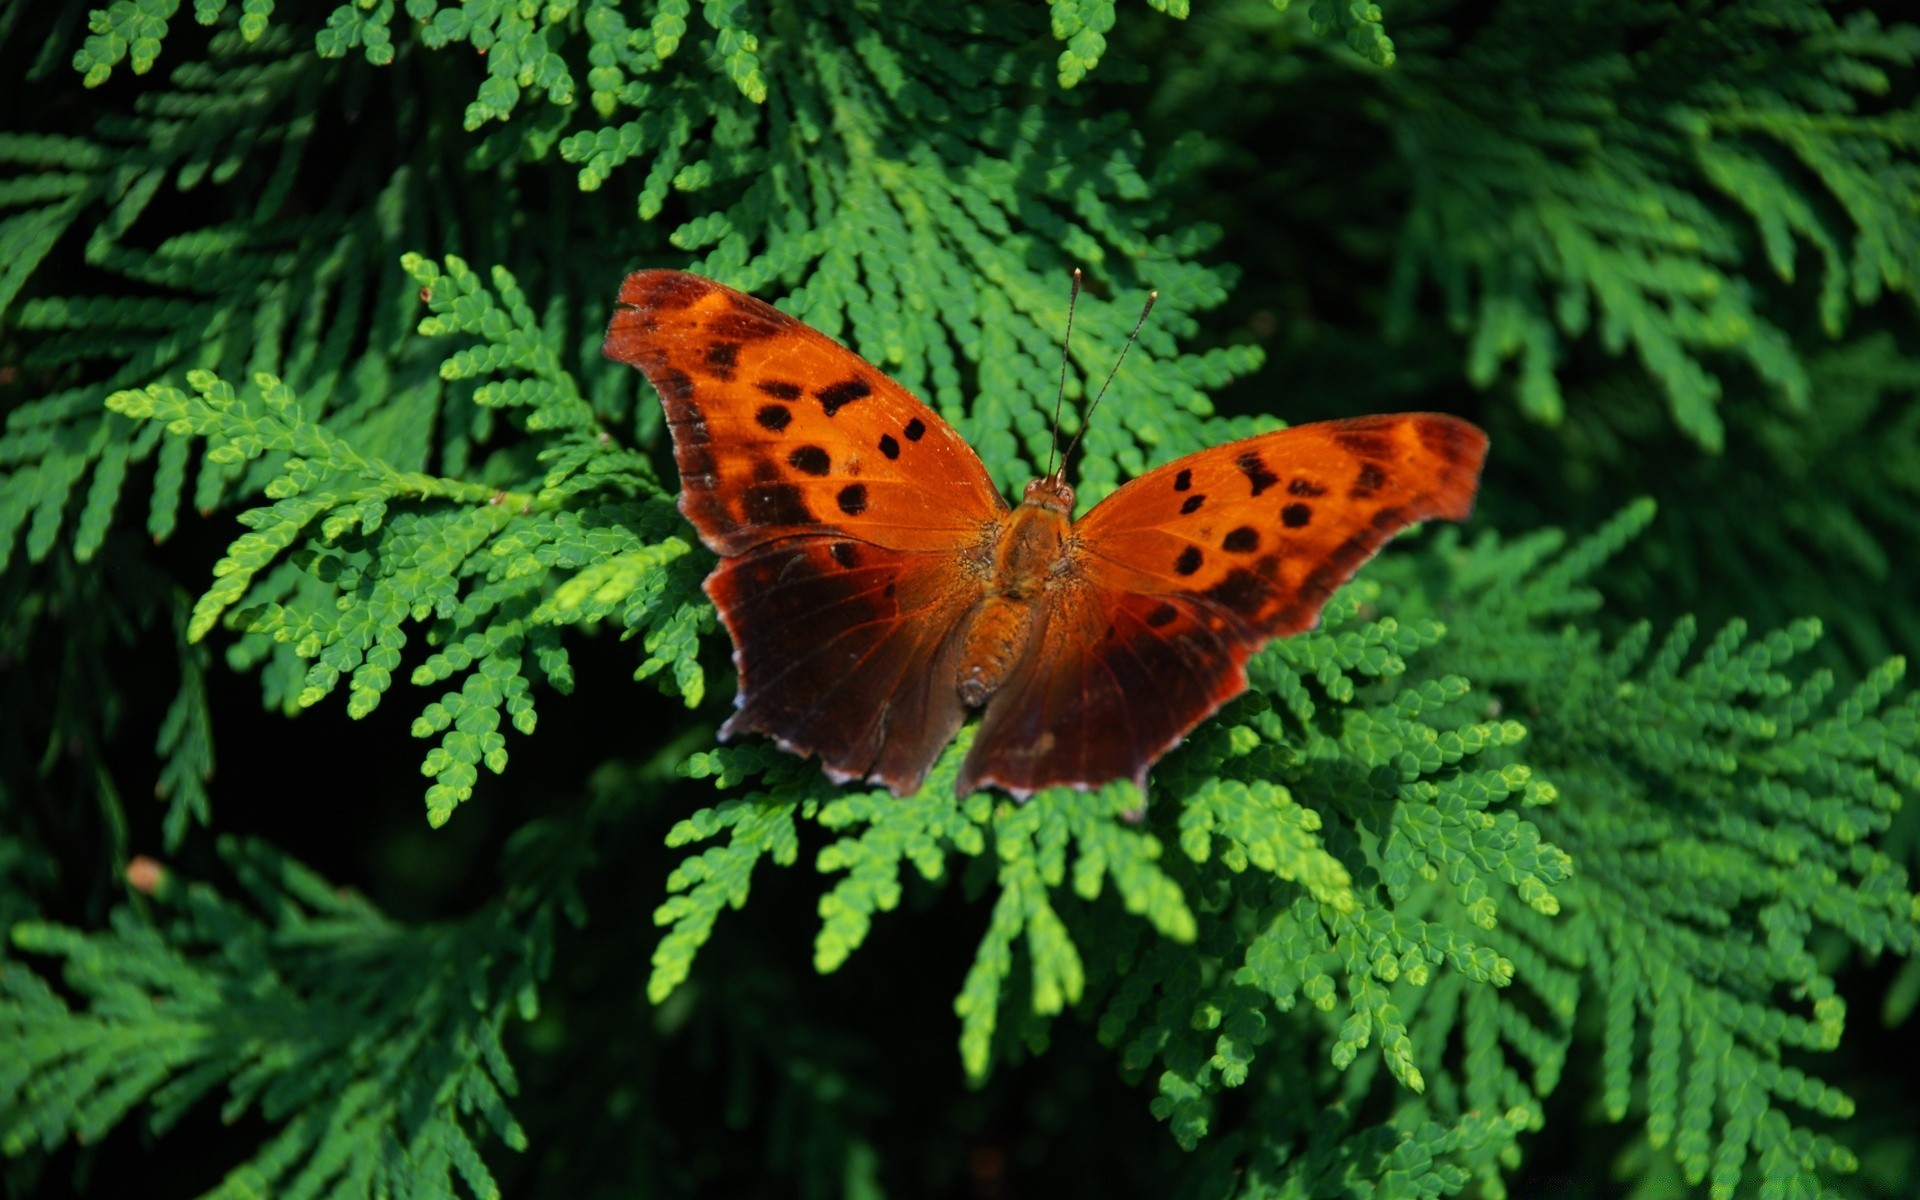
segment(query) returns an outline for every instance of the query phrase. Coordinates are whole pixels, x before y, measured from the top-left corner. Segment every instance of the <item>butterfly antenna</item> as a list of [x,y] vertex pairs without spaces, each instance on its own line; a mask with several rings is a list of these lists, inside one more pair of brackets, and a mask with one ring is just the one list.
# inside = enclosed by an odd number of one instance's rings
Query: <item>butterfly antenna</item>
[[1059,448],[1059,428],[1064,395],[1064,387],[1067,374],[1071,335],[1075,309],[1082,284],[1082,270],[1076,267],[1072,274],[1072,282],[1066,326],[1066,333],[1063,340],[1062,361],[1053,424],[1049,462],[1046,477],[1051,479],[1054,474],[1054,464]]
[[1093,400],[1082,415],[1082,427],[1068,447],[1061,460],[1061,469],[1063,473],[1067,463],[1090,424],[1091,416],[1116,376],[1128,352],[1140,333],[1158,297],[1157,290],[1149,292],[1142,312],[1107,378]]

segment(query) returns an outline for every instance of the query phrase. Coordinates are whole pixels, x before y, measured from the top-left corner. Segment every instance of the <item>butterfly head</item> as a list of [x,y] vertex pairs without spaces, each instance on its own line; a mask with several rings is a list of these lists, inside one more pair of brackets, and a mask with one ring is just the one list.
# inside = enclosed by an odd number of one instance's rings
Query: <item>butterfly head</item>
[[1023,504],[1070,517],[1075,503],[1075,492],[1071,485],[1067,484],[1060,472],[1028,482],[1023,497]]

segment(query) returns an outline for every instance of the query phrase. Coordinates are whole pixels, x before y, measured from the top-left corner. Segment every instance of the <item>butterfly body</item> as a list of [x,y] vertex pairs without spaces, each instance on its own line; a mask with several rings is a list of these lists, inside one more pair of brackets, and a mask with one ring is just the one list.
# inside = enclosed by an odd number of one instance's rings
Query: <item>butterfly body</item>
[[1470,510],[1487,439],[1470,424],[1439,414],[1401,414],[1295,427],[1203,451],[1133,479],[1075,523],[1073,490],[1058,473],[1033,481],[1010,509],[965,441],[934,412],[857,355],[774,308],[709,280],[670,271],[641,271],[625,280],[604,352],[641,369],[661,394],[681,476],[680,508],[720,560],[705,586],[733,640],[741,687],[722,737],[759,731],[795,753],[816,755],[834,780],[874,779],[902,795],[915,790],[972,709],[983,710],[980,727],[955,784],[960,794],[991,785],[1021,797],[1043,787],[1144,779],[1151,763],[1246,686],[1244,663],[1265,641],[1312,627],[1326,598],[1398,529],[1433,516],[1463,520]]
[[1051,592],[1069,585],[1072,566],[1070,554],[1072,489],[1061,481],[1051,478],[1030,482],[1026,499],[995,527],[992,568],[981,604],[967,618],[957,686],[962,702],[969,708],[981,708],[999,688],[1026,652],[1036,623],[1052,600]]

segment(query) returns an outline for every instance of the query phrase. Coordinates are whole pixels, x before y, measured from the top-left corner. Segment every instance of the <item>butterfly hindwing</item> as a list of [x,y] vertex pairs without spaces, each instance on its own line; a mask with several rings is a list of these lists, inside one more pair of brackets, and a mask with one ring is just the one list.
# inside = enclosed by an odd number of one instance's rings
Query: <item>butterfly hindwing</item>
[[748,731],[766,733],[794,753],[819,755],[828,774],[840,782],[871,777],[903,795],[916,789],[965,716],[956,688],[955,632],[975,600],[950,586],[938,556],[896,551],[847,540],[809,537],[763,546],[722,560],[705,585],[732,637],[740,683],[737,711],[722,730],[724,737]]
[[1144,789],[1147,768],[1202,719],[1246,688],[1244,665],[1254,641],[1236,620],[1189,599],[1114,592],[1082,581],[1049,608],[1023,662],[989,705],[957,782],[960,793],[991,785],[1023,797],[1041,788],[1065,783],[1089,786],[1112,779],[1131,778]]

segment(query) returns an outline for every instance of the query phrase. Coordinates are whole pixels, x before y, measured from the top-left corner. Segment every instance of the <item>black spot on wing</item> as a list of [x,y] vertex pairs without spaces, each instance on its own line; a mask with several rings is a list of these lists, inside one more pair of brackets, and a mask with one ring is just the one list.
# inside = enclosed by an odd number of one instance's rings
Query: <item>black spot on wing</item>
[[1272,617],[1272,623],[1288,627],[1295,626],[1316,614],[1335,590],[1355,573],[1358,568],[1378,547],[1383,539],[1379,533],[1371,529],[1364,529],[1351,535],[1332,551],[1326,560],[1309,572],[1303,580],[1292,603]]
[[1203,562],[1203,555],[1198,548],[1190,545],[1184,549],[1176,559],[1174,565],[1174,571],[1180,576],[1191,576],[1199,570]]
[[866,510],[868,503],[867,489],[865,485],[856,483],[842,488],[835,499],[842,512],[850,516],[857,516]]
[[1190,515],[1199,509],[1206,502],[1206,494],[1193,494],[1181,503],[1180,512],[1184,515]]
[[870,395],[872,391],[870,384],[863,378],[856,375],[816,391],[815,395],[820,400],[824,413],[831,418],[838,410],[848,404]]
[[649,377],[663,397],[669,404],[690,402],[694,394],[694,384],[690,377],[676,368],[665,366],[659,366],[650,373]]
[[1226,577],[1201,594],[1207,599],[1243,617],[1251,618],[1258,613],[1268,596],[1268,587],[1255,573],[1236,567],[1229,572]]
[[1375,529],[1390,534],[1399,530],[1409,523],[1402,507],[1390,506],[1380,510],[1373,515],[1371,522]]
[[1163,602],[1146,615],[1145,623],[1152,628],[1162,628],[1171,623],[1178,617],[1178,611],[1172,604]]
[[753,385],[768,396],[784,401],[793,401],[801,396],[803,389],[796,383],[778,380],[758,380]]
[[1298,477],[1290,481],[1287,487],[1288,493],[1295,496],[1312,498],[1325,495],[1328,489],[1324,486],[1302,477]]
[[711,439],[710,431],[701,411],[689,402],[675,401],[664,405],[676,450],[709,445]]
[[1251,487],[1251,495],[1256,497],[1269,488],[1280,483],[1279,477],[1270,472],[1260,455],[1254,451],[1245,451],[1236,458],[1236,465],[1248,479]]
[[1349,577],[1353,571],[1373,553],[1383,539],[1371,530],[1362,530],[1351,535],[1335,548],[1330,557],[1330,562],[1340,573],[1342,579]]
[[729,293],[729,310],[711,317],[706,326],[708,332],[722,340],[740,342],[764,340],[776,336],[795,324],[794,320],[771,306],[747,296]]
[[1416,421],[1414,427],[1416,435],[1426,450],[1449,463],[1457,463],[1474,457],[1483,439],[1479,431],[1467,423],[1454,420],[1428,417]]
[[1387,482],[1387,474],[1374,463],[1368,462],[1363,464],[1349,493],[1349,498],[1358,499],[1368,498]]
[[790,410],[778,404],[768,404],[758,409],[755,415],[756,423],[763,428],[776,433],[782,431],[790,424],[792,417]]
[[730,381],[733,377],[740,345],[735,342],[715,342],[707,348],[704,358],[709,371],[714,377],[723,381]]
[[797,448],[788,455],[787,461],[789,465],[806,474],[817,477],[828,475],[831,468],[831,458],[822,447],[811,445],[804,445]]
[[817,520],[807,506],[801,488],[789,483],[767,483],[748,488],[745,499],[745,518],[748,523],[765,525],[784,526],[817,524]]
[[904,435],[911,442],[917,442],[924,436],[927,426],[917,417],[909,421],[903,430]]
[[1183,468],[1175,475],[1173,486],[1175,491],[1183,492],[1190,489],[1192,480],[1192,470]]
[[890,460],[897,460],[901,451],[899,443],[891,434],[884,434],[877,445],[884,456]]
[[830,548],[829,552],[834,561],[844,568],[851,569],[859,565],[860,557],[854,544],[849,542],[834,542]]
[[1309,505],[1302,503],[1294,503],[1285,506],[1281,512],[1281,518],[1284,525],[1290,528],[1300,528],[1309,524],[1312,518],[1312,509]]
[[1256,530],[1248,526],[1240,526],[1226,534],[1221,543],[1222,549],[1232,553],[1242,554],[1252,552],[1259,547],[1259,536]]

